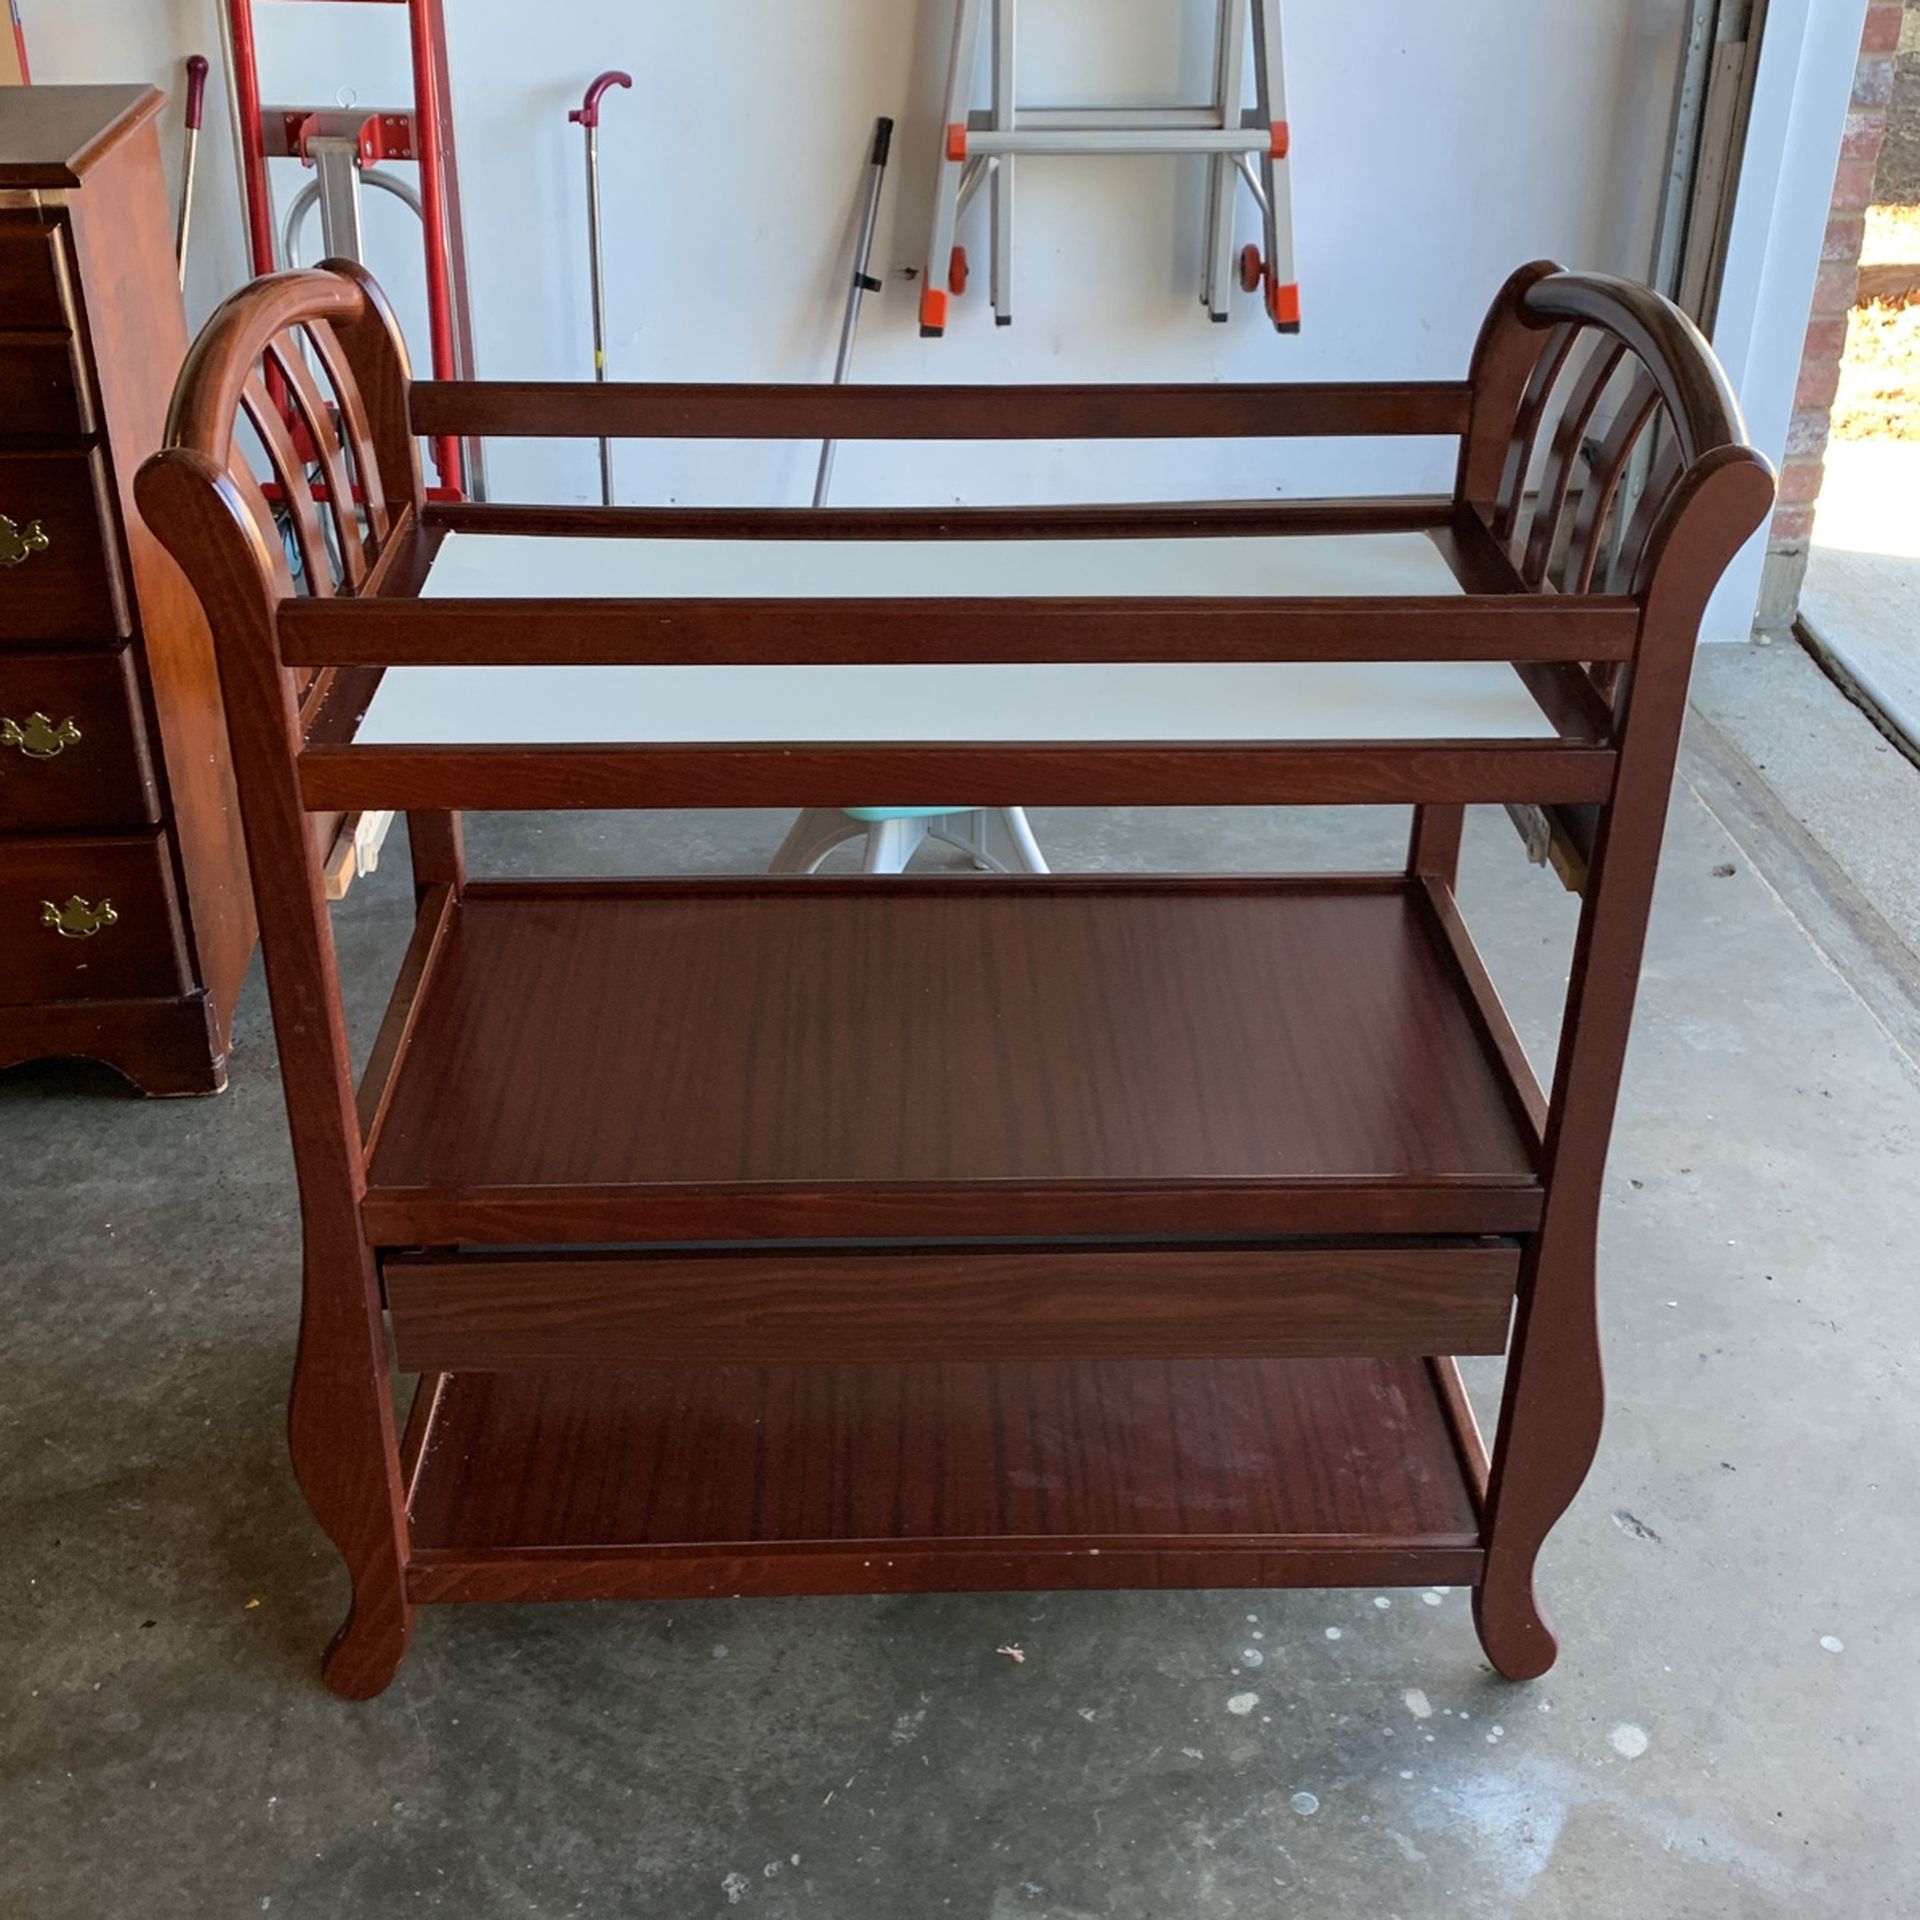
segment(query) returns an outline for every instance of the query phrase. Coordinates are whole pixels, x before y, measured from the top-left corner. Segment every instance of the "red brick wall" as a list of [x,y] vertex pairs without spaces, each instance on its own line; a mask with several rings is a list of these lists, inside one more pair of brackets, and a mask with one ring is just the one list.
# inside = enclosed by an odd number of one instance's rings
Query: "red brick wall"
[[[1902,0],[1870,0],[1804,351],[1771,538],[1773,555],[1790,563],[1791,591],[1786,596],[1788,618],[1810,536],[1850,312],[1856,296],[1866,208],[1872,203],[1876,167],[1884,137],[1903,13]],[[1765,597],[1778,607],[1782,580]]]

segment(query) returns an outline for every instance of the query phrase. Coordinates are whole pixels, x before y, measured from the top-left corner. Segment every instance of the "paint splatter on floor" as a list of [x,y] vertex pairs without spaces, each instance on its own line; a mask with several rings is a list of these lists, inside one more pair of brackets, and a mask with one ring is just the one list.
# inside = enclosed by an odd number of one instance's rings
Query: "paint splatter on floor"
[[1432,1716],[1433,1709],[1429,1700],[1424,1691],[1418,1688],[1410,1688],[1403,1692],[1402,1699],[1408,1710],[1416,1719],[1425,1720]]
[[1614,1727],[1609,1736],[1610,1743],[1619,1754],[1630,1759],[1638,1758],[1648,1750],[1650,1743],[1649,1737],[1644,1729],[1631,1723],[1623,1723]]
[[1307,1816],[1317,1813],[1320,1803],[1316,1796],[1309,1792],[1301,1791],[1292,1795],[1290,1805],[1297,1814]]
[[1258,1706],[1260,1696],[1254,1692],[1241,1692],[1230,1696],[1226,1703],[1226,1710],[1231,1714],[1242,1717],[1249,1715]]
[[1837,1654],[1844,1650],[1844,1644],[1838,1637],[1831,1635],[1823,1635],[1820,1640],[1819,1645],[1827,1652]]

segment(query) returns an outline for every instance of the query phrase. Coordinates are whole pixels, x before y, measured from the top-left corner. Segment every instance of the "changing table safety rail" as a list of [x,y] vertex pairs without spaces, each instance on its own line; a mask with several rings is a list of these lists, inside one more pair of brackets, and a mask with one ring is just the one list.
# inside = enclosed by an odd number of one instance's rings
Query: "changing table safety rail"
[[[1638,288],[1535,266],[1515,276],[1488,320],[1468,381],[1285,387],[814,388],[414,383],[378,291],[352,269],[279,276],[228,302],[194,350],[169,450],[148,477],[154,498],[192,479],[224,489],[239,538],[263,543],[274,604],[262,614],[280,662],[309,676],[301,791],[311,809],[499,807],[520,786],[537,806],[830,805],[878,792],[906,805],[956,780],[991,803],[1500,801],[1549,807],[1594,803],[1610,791],[1619,728],[1612,693],[1649,634],[1642,573],[1727,459],[1742,460],[1737,414],[1707,351],[1676,314]],[[1243,739],[1134,736],[1001,747],[995,740],[793,742],[775,758],[760,739],[609,739],[357,742],[356,722],[390,670],[425,667],[914,665],[1031,662],[1509,662],[1551,725],[1545,738],[1277,739],[1257,710]],[[1453,497],[1154,508],[880,510],[820,517],[770,511],[428,507],[420,490],[418,436],[533,434],[972,439],[1315,434],[1457,435],[1460,479]],[[542,599],[422,594],[446,541],[489,534],[646,539],[873,542],[936,538],[1236,540],[1323,530],[1367,536],[1410,527],[1428,536],[1452,570],[1448,592],[1004,594],[559,594]],[[290,385],[321,451],[326,487],[312,488],[266,390],[276,378]],[[1663,436],[1653,482],[1621,526],[1614,499],[1635,446],[1653,431]],[[263,456],[286,497],[301,578],[291,579],[255,469]],[[311,364],[325,372],[343,433],[330,434]],[[1617,402],[1590,474],[1588,431]]]

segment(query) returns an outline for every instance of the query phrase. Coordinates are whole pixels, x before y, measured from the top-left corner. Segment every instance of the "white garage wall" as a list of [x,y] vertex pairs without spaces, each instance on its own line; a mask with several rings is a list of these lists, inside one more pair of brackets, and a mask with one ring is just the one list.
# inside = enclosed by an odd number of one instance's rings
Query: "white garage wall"
[[[451,46],[481,371],[497,377],[570,377],[588,369],[581,137],[565,116],[598,68],[630,67],[637,89],[609,98],[603,134],[616,378],[810,379],[830,371],[857,179],[876,113],[901,122],[878,249],[888,293],[869,304],[856,375],[901,380],[1451,377],[1461,373],[1481,312],[1508,269],[1538,255],[1635,272],[1647,259],[1681,0],[1294,1],[1286,23],[1305,331],[1282,340],[1248,301],[1228,326],[1209,326],[1198,306],[1199,165],[1158,159],[1022,163],[1015,325],[995,330],[983,294],[968,297],[945,341],[918,340],[914,289],[898,271],[920,265],[951,0],[746,0],[698,8],[635,7],[626,0],[449,0]],[[1303,492],[1444,482],[1446,461],[1344,442],[1311,447],[846,450],[836,474],[837,499]],[[1202,93],[1209,61],[1208,0],[1023,0],[1022,95],[1088,102]],[[212,0],[24,0],[37,78],[173,80],[188,50],[218,51]],[[268,97],[319,104],[347,85],[369,106],[404,89],[401,8],[321,4],[258,6]],[[810,449],[708,447],[622,449],[621,493],[630,498],[804,500]],[[232,167],[222,124],[204,146],[193,305],[201,313],[241,274]],[[597,486],[591,449],[520,445],[493,452],[495,496],[585,500]],[[374,264],[414,315],[417,268],[403,219],[374,204]],[[976,260],[984,264],[984,201],[969,218]]]

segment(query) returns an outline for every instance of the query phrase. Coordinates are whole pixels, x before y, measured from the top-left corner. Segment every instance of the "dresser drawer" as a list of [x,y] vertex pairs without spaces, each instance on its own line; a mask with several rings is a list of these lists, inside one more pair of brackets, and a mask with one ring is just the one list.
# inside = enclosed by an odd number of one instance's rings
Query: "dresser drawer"
[[155,834],[137,838],[0,840],[0,1004],[32,1004],[44,1001],[169,997],[187,990],[189,983],[166,840]]
[[0,452],[0,643],[111,639],[129,634],[126,599],[109,535],[113,514],[102,461],[90,451],[34,452]]
[[59,654],[0,650],[0,835],[39,831],[133,828],[158,821],[156,785],[129,648],[114,651]]
[[95,416],[76,338],[67,333],[11,331],[9,315],[0,310],[0,446],[9,438],[39,437],[81,438],[95,430]]
[[0,327],[28,329],[74,330],[74,307],[64,231],[27,214],[0,214]]

